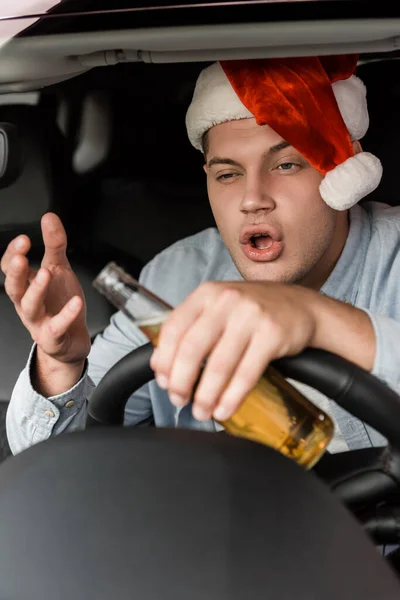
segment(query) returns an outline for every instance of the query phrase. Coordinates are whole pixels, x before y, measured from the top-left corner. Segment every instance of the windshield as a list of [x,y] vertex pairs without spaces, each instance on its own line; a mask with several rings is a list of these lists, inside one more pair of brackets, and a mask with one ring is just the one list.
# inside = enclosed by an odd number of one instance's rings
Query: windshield
[[[10,0],[0,3],[4,17],[0,22],[4,38],[0,50],[0,123],[10,139],[3,147],[7,153],[16,139],[14,154],[3,159],[21,166],[19,177],[12,168],[1,190],[0,252],[4,251],[11,239],[24,232],[32,240],[32,257],[42,258],[41,216],[50,211],[60,215],[68,233],[70,258],[83,286],[86,282],[91,337],[108,325],[109,315],[93,296],[91,281],[109,260],[122,265],[136,278],[152,258],[178,241],[215,227],[207,196],[202,154],[191,147],[184,123],[199,71],[213,60],[270,56],[307,56],[307,52],[352,50],[361,54],[360,77],[367,85],[372,125],[364,148],[385,161],[388,192],[376,198],[389,202],[395,197],[397,167],[398,111],[397,60],[388,60],[389,66],[382,65],[381,56],[393,59],[400,30],[399,19],[359,19],[355,22],[341,15],[340,7],[361,7],[369,3],[346,1],[246,2],[194,3],[184,8],[153,0],[154,5],[116,2],[112,11],[108,10],[110,0],[91,2],[21,0],[18,5],[19,18],[10,18],[16,11]],[[3,398],[9,398],[20,369],[28,357],[32,340],[27,335],[21,352],[13,341],[22,326],[17,322],[13,331],[9,314],[2,307],[0,323],[6,358],[0,381],[8,383]],[[327,7],[320,22],[310,19],[318,14],[318,7]],[[375,11],[386,9],[385,2],[373,3]],[[4,335],[8,326],[11,342]],[[330,21],[341,18],[339,24]]]

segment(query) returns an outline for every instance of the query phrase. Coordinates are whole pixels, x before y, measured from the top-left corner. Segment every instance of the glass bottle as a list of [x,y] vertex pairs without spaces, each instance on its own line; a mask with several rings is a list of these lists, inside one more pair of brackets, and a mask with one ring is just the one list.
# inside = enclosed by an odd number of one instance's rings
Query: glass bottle
[[[306,469],[311,469],[320,459],[333,436],[334,426],[330,417],[312,403],[296,389],[272,366],[268,366],[259,382],[249,393],[236,413],[230,418],[220,423],[227,432],[236,436],[246,438],[270,446],[293,460]],[[114,263],[109,263],[96,278],[92,285],[113,304],[116,309],[120,310],[146,335],[153,345],[157,346],[161,328],[173,308],[144,287]]]

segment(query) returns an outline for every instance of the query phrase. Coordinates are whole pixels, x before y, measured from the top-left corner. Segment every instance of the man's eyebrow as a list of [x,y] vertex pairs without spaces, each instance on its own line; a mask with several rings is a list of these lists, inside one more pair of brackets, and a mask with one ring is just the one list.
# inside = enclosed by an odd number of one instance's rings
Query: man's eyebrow
[[[233,159],[222,157],[214,157],[209,160],[207,164],[208,168],[210,168],[215,165],[228,165],[243,168],[241,164]],[[264,156],[266,157],[272,154],[278,153],[278,152],[291,146],[290,142],[283,141],[271,147],[265,152]]]
[[207,166],[210,168],[215,165],[222,164],[229,165],[241,168],[243,168],[241,164],[233,159],[221,157],[212,157],[208,162]]
[[283,140],[283,141],[271,147],[265,154],[265,156],[266,156],[277,153],[278,152],[291,146],[292,145],[288,142]]

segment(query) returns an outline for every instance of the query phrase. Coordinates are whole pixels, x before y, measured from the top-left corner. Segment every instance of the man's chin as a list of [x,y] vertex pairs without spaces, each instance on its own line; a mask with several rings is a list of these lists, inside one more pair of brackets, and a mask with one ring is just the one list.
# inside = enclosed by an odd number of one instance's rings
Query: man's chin
[[255,262],[247,259],[243,260],[234,261],[237,269],[243,278],[248,281],[270,281],[284,283],[293,283],[296,278],[292,273],[290,273],[281,260],[270,262]]

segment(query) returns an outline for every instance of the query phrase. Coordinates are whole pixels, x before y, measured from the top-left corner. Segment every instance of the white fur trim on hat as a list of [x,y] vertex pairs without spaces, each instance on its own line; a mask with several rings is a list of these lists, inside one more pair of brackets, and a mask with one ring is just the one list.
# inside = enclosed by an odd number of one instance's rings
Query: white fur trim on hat
[[202,139],[204,134],[214,126],[230,121],[238,120],[253,117],[252,113],[244,106],[235,92],[219,63],[215,63],[201,71],[196,85],[192,102],[187,112],[186,119],[186,124],[189,140],[196,149],[202,150]]
[[366,87],[360,79],[353,74],[349,79],[338,81],[332,84],[333,91],[340,111],[343,119],[353,141],[361,140],[365,135],[369,126],[369,117],[366,96],[367,94]]
[[347,210],[378,187],[382,176],[382,165],[379,159],[371,153],[361,152],[351,157],[331,171],[327,173],[320,185],[320,193],[323,200],[332,208],[339,211]]

